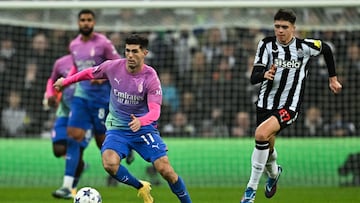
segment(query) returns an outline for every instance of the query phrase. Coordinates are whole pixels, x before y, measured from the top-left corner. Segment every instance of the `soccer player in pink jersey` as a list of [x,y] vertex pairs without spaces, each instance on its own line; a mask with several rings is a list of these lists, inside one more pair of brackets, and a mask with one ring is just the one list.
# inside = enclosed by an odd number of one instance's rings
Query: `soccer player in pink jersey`
[[[96,79],[89,81],[83,81],[76,84],[74,95],[71,102],[67,130],[68,136],[80,142],[84,139],[87,131],[91,129],[99,149],[104,141],[106,128],[105,125],[105,118],[109,111],[108,106],[109,100],[110,86],[108,80],[97,80]],[[107,60],[115,59],[119,59],[120,57],[110,40],[104,35],[93,31],[96,23],[95,18],[95,14],[92,10],[84,9],[79,12],[78,19],[79,35],[74,38],[70,43],[69,48],[74,65],[75,64],[74,68],[70,71],[70,75],[90,67],[98,65]],[[53,192],[53,197],[64,198],[70,196],[69,186],[76,180],[71,176],[65,176],[64,181],[68,187],[62,187]]]
[[[105,128],[104,124],[108,109],[110,86],[108,80],[95,80],[84,81],[77,83],[71,107],[71,115],[69,119],[69,123],[68,132],[70,136],[79,141],[84,137],[87,129],[92,126],[94,130],[95,137],[98,147],[100,148],[104,138]],[[91,10],[84,9],[80,11],[78,15],[79,35],[70,42],[69,49],[74,60],[76,70],[71,70],[70,75],[77,72],[102,63],[107,60],[115,59],[119,59],[120,57],[110,40],[104,35],[93,31],[95,24],[95,13]]]
[[[56,119],[52,130],[52,134],[51,138],[55,157],[66,157],[65,164],[65,169],[62,188],[67,191],[59,194],[55,191],[53,194],[54,197],[68,199],[72,199],[74,194],[76,194],[76,187],[84,168],[83,153],[84,149],[88,146],[91,136],[87,136],[80,142],[73,139],[68,136],[67,131],[68,119],[70,111],[70,105],[75,89],[75,85],[68,86],[61,94],[54,89],[53,85],[56,80],[61,77],[66,77],[73,65],[72,55],[68,54],[57,59],[54,63],[52,73],[47,83],[45,98],[49,106],[56,108]],[[68,181],[68,179],[73,179],[73,181]]]
[[177,196],[181,203],[191,203],[190,196],[182,179],[174,170],[169,161],[167,154],[167,147],[160,136],[157,126],[157,121],[160,116],[162,97],[161,83],[155,70],[143,62],[147,53],[148,39],[137,34],[133,34],[126,38],[126,42],[125,51],[126,59],[111,60],[90,69],[86,69],[70,77],[58,79],[54,85],[55,88],[60,89],[73,83],[86,80],[99,79],[108,79],[111,86],[109,113],[106,120],[106,126],[107,128],[105,141],[101,149],[103,166],[106,171],[118,181],[138,189],[138,196],[142,197],[145,203],[150,203],[154,202],[153,198],[150,193],[151,187],[149,182],[139,180],[129,173],[129,171],[120,163],[132,149],[139,153],[144,160],[153,164],[156,169],[168,183],[173,193]]

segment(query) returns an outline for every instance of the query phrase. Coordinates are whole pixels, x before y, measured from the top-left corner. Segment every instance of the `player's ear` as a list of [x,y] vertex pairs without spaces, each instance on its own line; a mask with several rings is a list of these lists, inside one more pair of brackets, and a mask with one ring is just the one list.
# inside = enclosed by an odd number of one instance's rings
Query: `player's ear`
[[149,49],[143,49],[143,52],[145,56],[147,55],[149,51],[147,50]]

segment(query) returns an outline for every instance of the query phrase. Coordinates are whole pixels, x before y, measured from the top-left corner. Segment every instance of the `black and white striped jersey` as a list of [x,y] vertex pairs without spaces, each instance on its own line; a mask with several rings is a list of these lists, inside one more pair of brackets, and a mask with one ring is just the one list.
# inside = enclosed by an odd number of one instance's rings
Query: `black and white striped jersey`
[[268,37],[259,42],[256,55],[255,57],[254,66],[263,66],[268,70],[273,63],[277,67],[275,76],[273,81],[269,80],[264,80],[261,84],[257,104],[258,107],[271,110],[283,108],[289,108],[290,110],[298,112],[303,98],[305,86],[305,80],[307,76],[308,70],[307,64],[311,56],[316,56],[320,54],[322,47],[322,42],[319,40],[294,38],[291,42],[286,45],[283,45],[277,42],[275,35],[274,37]]

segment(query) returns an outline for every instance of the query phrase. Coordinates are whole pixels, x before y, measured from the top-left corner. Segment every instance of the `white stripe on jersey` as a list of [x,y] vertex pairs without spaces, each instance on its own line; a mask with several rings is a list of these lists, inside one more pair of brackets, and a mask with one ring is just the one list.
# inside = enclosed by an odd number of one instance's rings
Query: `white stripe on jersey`
[[316,56],[320,54],[321,48],[321,40],[306,39],[304,40],[295,38],[287,45],[282,45],[276,41],[276,37],[268,37],[259,42],[255,59],[254,65],[267,67],[268,70],[274,62],[277,68],[275,76],[273,81],[266,80],[261,83],[257,105],[259,108],[274,109],[279,109],[285,107],[295,111],[299,110],[303,95],[305,79],[308,71],[306,66],[311,56]]

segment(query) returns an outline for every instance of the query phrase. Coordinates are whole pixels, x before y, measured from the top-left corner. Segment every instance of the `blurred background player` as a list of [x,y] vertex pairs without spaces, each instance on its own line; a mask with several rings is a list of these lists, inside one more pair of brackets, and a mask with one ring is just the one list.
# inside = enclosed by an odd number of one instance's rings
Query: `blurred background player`
[[[69,121],[68,132],[70,136],[79,141],[81,141],[84,137],[88,128],[93,128],[97,145],[100,148],[105,136],[105,118],[108,112],[108,107],[110,88],[109,82],[106,80],[92,80],[90,81],[84,81],[77,83],[73,99],[71,105],[71,114]],[[69,48],[75,64],[75,70],[71,70],[70,75],[90,67],[98,65],[107,60],[120,58],[120,57],[109,39],[105,35],[94,32],[95,20],[95,14],[92,10],[84,9],[79,12],[78,17],[79,35],[71,41]]]
[[190,196],[182,179],[174,170],[169,161],[167,154],[167,147],[161,137],[157,128],[157,120],[159,119],[162,100],[161,84],[156,72],[153,68],[143,63],[147,53],[148,39],[144,37],[135,34],[129,36],[126,40],[125,51],[126,59],[114,60],[108,61],[91,69],[87,69],[65,79],[61,78],[56,81],[55,86],[58,89],[73,83],[84,80],[99,79],[109,79],[112,89],[110,97],[110,112],[106,120],[107,131],[105,140],[102,149],[102,160],[104,169],[118,181],[138,189],[138,196],[142,197],[145,203],[153,203],[154,201],[150,193],[151,187],[150,183],[145,181],[141,181],[134,177],[124,166],[120,164],[122,159],[133,149],[145,160],[152,163],[156,169],[168,183],[171,190],[182,203],[191,203]]
[[53,87],[54,82],[59,78],[67,76],[73,64],[72,56],[68,54],[57,59],[54,64],[50,78],[48,79],[45,96],[48,106],[56,108],[56,119],[53,128],[51,137],[53,145],[53,152],[56,157],[65,157],[65,169],[62,187],[52,193],[53,196],[57,198],[71,199],[76,192],[76,187],[85,166],[83,158],[83,151],[88,145],[91,138],[91,133],[86,137],[80,142],[79,142],[68,136],[67,132],[68,118],[70,111],[70,105],[75,89],[75,84],[68,87],[62,92],[57,92]]
[[261,176],[265,170],[268,176],[268,179],[265,186],[265,197],[270,198],[275,194],[277,186],[277,182],[283,169],[276,163],[277,153],[275,149],[275,136],[283,129],[289,126],[297,119],[304,93],[305,81],[308,70],[307,64],[311,56],[316,56],[323,54],[328,69],[329,83],[329,87],[333,93],[339,93],[343,87],[338,80],[336,75],[334,58],[329,45],[321,40],[307,39],[301,39],[294,37],[296,16],[292,10],[279,9],[274,17],[274,30],[275,36],[267,37],[259,42],[251,76],[251,84],[261,83],[260,89],[256,106],[257,126],[255,133],[255,147],[253,150],[251,161],[251,175],[244,194],[241,203],[253,203]]
[[[108,112],[108,106],[110,90],[109,82],[105,80],[93,80],[91,81],[84,81],[77,84],[75,89],[74,96],[71,102],[71,112],[69,116],[69,120],[67,130],[68,135],[72,138],[80,142],[84,139],[88,129],[92,129],[98,148],[100,149],[105,136],[105,119]],[[95,20],[95,13],[91,10],[85,9],[78,12],[78,25],[80,34],[70,42],[69,48],[73,61],[75,64],[69,74],[70,75],[92,66],[98,65],[107,60],[121,58],[108,38],[102,34],[94,32]],[[70,195],[62,192],[61,188],[55,192],[60,196]],[[73,180],[69,179],[67,185],[71,185]]]

